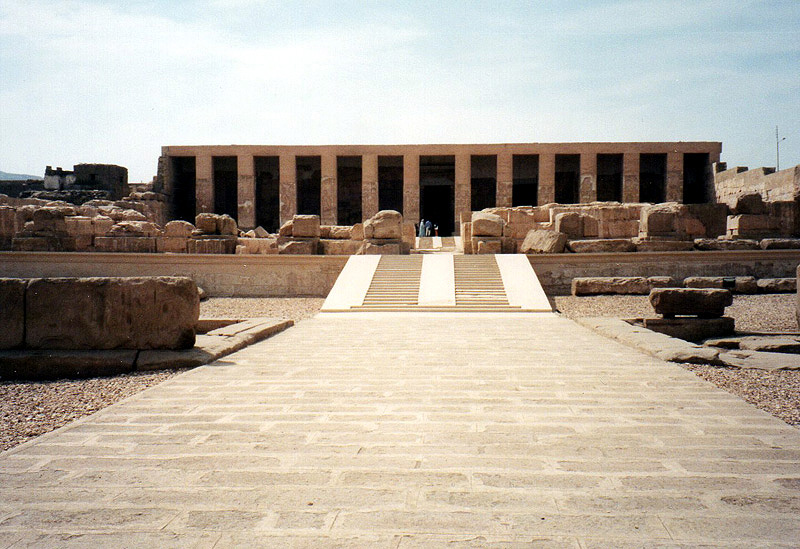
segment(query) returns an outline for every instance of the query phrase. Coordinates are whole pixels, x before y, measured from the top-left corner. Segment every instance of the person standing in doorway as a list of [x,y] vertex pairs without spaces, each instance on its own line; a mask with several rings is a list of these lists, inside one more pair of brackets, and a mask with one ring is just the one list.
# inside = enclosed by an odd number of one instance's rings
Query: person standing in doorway
[[432,236],[432,229],[433,225],[431,221],[426,219],[425,224],[425,236]]
[[420,237],[424,237],[425,235],[425,220],[421,218],[419,225],[418,232],[418,236]]

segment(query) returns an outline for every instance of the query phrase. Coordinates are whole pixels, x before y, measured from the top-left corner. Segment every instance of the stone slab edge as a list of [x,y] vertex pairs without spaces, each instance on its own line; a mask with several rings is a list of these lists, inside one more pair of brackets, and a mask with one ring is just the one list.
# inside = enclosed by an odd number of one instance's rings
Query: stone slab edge
[[522,310],[533,312],[552,312],[552,308],[539,280],[527,257],[521,254],[503,254],[494,256],[499,270],[509,304],[513,306],[520,306]]
[[346,311],[353,307],[362,305],[380,259],[381,255],[363,255],[359,256],[350,256],[328,295],[321,309],[322,312]]
[[768,370],[800,370],[800,360],[797,356],[784,353],[772,353],[752,351],[735,351],[727,352],[723,349],[716,349],[695,344],[652,331],[631,324],[622,319],[605,317],[589,317],[572,319],[577,323],[597,333],[665,361],[680,363],[703,364],[719,366]]
[[421,270],[418,297],[418,306],[455,306],[455,279],[453,254],[427,254],[422,256],[423,261]]
[[[137,371],[151,371],[160,369],[197,367],[214,361],[285,330],[295,323],[291,320],[256,318],[230,325],[197,337],[196,345],[191,349],[178,351],[168,350],[102,350],[68,351],[22,350],[0,351],[0,381],[29,379],[53,379],[59,377],[85,377],[122,374]],[[30,376],[9,375],[18,370],[32,372]]]

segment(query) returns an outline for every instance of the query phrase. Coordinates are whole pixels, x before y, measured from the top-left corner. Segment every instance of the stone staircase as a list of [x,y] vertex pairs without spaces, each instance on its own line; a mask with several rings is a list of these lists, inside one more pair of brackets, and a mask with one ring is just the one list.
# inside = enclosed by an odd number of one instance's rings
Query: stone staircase
[[428,305],[419,303],[420,282],[422,274],[423,256],[381,256],[362,303],[351,307],[350,311],[371,311],[392,312],[413,311],[436,312],[519,312],[522,307],[509,304],[501,274],[494,256],[488,255],[453,256],[453,267],[455,298],[454,303],[447,305]]

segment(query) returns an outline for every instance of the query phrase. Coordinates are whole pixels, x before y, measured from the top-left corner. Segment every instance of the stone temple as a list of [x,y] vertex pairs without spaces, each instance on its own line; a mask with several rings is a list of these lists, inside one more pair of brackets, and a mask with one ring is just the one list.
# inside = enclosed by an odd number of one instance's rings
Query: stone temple
[[569,143],[278,146],[266,145],[164,146],[158,163],[157,189],[168,196],[171,218],[193,221],[197,213],[208,212],[231,215],[245,231],[260,225],[272,233],[296,214],[319,215],[323,225],[350,225],[361,222],[381,210],[397,210],[408,220],[429,219],[438,225],[440,236],[458,234],[460,214],[492,207],[586,203],[595,201],[704,203],[714,200],[712,165],[720,160],[721,142],[632,142],[628,143]]

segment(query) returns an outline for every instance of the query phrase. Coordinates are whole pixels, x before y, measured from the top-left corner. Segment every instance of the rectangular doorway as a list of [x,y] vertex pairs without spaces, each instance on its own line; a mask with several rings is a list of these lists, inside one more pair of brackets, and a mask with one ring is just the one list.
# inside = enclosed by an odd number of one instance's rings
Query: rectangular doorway
[[420,210],[422,218],[430,221],[439,227],[439,236],[450,236],[454,233],[455,201],[454,193],[455,183],[455,157],[451,155],[443,155],[439,156],[420,156],[419,178],[420,190]]
[[597,201],[611,201],[622,202],[623,168],[623,154],[597,154]]
[[478,211],[488,208],[495,207],[497,202],[496,196],[497,182],[497,156],[493,155],[473,155],[470,160],[471,164],[471,211]]
[[710,190],[711,170],[708,153],[685,153],[683,159],[683,203],[703,203],[710,202],[713,194]]
[[337,160],[337,225],[353,225],[362,221],[362,156],[339,156]]
[[172,219],[189,221],[194,224],[196,213],[196,158],[192,156],[190,157],[171,157],[172,184],[171,217]]
[[236,156],[215,156],[212,158],[213,168],[214,206],[214,213],[219,214],[226,214],[238,221],[238,165]]
[[315,215],[319,216],[321,212],[321,156],[296,156],[296,193],[297,213],[304,215]]
[[666,186],[666,166],[667,156],[664,152],[659,154],[640,154],[640,185],[639,202],[660,203],[665,202]]
[[555,157],[555,202],[562,204],[572,204],[580,202],[579,186],[580,174],[580,154],[557,154]]
[[537,206],[538,200],[539,155],[531,154],[533,155],[513,155],[512,160],[512,206]]
[[403,213],[403,181],[404,175],[403,156],[378,156],[378,198],[379,210],[394,210]]
[[254,157],[254,165],[256,189],[256,199],[255,203],[256,215],[256,224],[271,233],[276,233],[280,225],[280,189],[279,156],[269,156],[267,157]]

